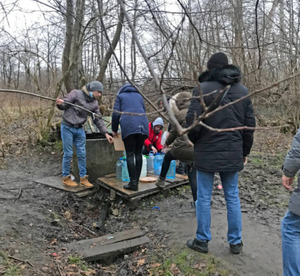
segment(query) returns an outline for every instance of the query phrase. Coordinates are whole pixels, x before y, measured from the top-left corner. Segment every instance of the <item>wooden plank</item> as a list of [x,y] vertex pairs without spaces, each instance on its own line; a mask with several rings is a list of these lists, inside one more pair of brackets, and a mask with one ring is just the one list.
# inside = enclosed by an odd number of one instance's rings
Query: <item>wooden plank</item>
[[179,174],[176,174],[176,177],[181,179],[188,180],[188,176]]
[[133,251],[139,247],[143,245],[151,242],[151,241],[148,237],[144,236],[142,237],[136,238],[131,240],[119,242],[114,244],[102,246],[101,248],[93,248],[89,250],[85,251],[83,251],[81,255],[84,260],[87,261],[106,260],[110,257],[128,253]]
[[[138,191],[133,191],[127,190],[123,188],[123,185],[128,183],[129,182],[124,182],[114,177],[109,178],[105,177],[102,177],[98,178],[99,182],[99,186],[100,185],[105,188],[110,190],[114,190],[116,194],[117,194],[123,198],[128,200],[140,198],[148,196],[157,193],[161,193],[162,189],[158,188],[155,184],[155,182],[148,183],[144,183],[140,182]],[[183,185],[188,183],[187,181],[176,177],[175,179],[167,179],[166,182],[166,186],[163,190],[166,190],[172,188],[176,187],[180,185]]]
[[116,177],[116,173],[110,173],[112,174],[108,174],[103,177],[107,177],[106,178]]
[[85,240],[80,241],[69,244],[67,247],[81,256],[84,260],[89,261],[93,261],[101,259],[105,259],[108,257],[126,253],[133,251],[138,247],[142,245],[150,242],[150,239],[144,235],[143,231],[139,229],[132,229],[104,236],[91,239]]
[[93,194],[97,192],[96,191],[95,189],[85,189],[87,190],[80,191],[75,193],[75,195],[79,197],[80,198],[82,198]]
[[68,187],[62,184],[62,177],[54,176],[50,176],[48,177],[47,177],[36,180],[34,181],[37,183],[45,185],[58,189],[70,192],[75,193],[87,190],[92,188],[88,188],[82,185],[78,185],[78,187]]
[[108,245],[122,241],[128,240],[140,237],[144,235],[144,233],[141,229],[137,228],[133,228],[133,229],[123,231],[112,234],[110,234],[90,239],[82,240],[71,243],[67,247],[71,249],[81,250],[85,250],[90,248],[94,248],[96,246],[100,247],[98,246]]

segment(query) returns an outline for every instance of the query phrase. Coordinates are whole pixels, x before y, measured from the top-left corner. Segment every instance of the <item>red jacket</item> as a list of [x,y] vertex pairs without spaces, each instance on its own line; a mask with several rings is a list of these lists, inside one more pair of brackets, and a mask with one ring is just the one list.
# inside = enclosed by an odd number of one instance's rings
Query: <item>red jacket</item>
[[147,150],[147,151],[151,151],[151,149],[150,145],[152,145],[159,151],[160,151],[164,148],[163,147],[161,144],[162,131],[160,130],[158,134],[155,134],[152,126],[152,122],[150,122],[149,125],[149,134],[148,138],[144,141],[144,145]]

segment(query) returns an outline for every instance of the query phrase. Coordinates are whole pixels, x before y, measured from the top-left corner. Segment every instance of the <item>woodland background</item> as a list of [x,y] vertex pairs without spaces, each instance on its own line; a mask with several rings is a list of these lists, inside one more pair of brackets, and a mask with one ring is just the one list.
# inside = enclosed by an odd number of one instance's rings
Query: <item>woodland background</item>
[[[15,141],[16,133],[21,129],[23,134],[18,138],[20,143],[25,140],[33,143],[37,140],[48,140],[49,129],[55,122],[55,99],[64,95],[74,88],[80,88],[87,82],[96,79],[104,83],[105,89],[102,112],[107,116],[112,108],[116,93],[122,84],[129,81],[137,85],[144,94],[150,116],[155,116],[156,103],[164,92],[168,97],[181,90],[191,90],[197,83],[197,76],[206,69],[206,63],[210,55],[219,51],[225,52],[230,58],[232,63],[240,67],[243,73],[242,81],[252,94],[258,126],[284,126],[281,130],[295,132],[299,125],[299,80],[300,2],[295,0],[208,0],[133,0],[129,1],[115,0],[69,0],[65,1],[55,0],[44,1],[38,0],[15,1],[9,0],[2,1],[0,7],[1,18],[0,25],[0,69],[2,128],[9,123],[13,129],[5,128],[0,135],[3,156]],[[51,98],[52,102],[25,95],[9,93],[9,90],[21,90]],[[24,23],[21,17],[14,14],[25,15],[31,17],[30,23]],[[18,119],[26,115],[28,125]]]

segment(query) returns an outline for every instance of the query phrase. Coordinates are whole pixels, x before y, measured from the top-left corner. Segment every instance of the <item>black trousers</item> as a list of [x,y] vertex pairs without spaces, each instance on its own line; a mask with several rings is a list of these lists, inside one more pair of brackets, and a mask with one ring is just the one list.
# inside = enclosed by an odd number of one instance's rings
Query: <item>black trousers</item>
[[127,164],[129,176],[131,180],[138,180],[140,176],[142,167],[142,150],[144,142],[147,137],[145,135],[139,134],[133,134],[128,136],[123,140],[125,147],[127,160]]
[[[197,188],[196,169],[191,165],[187,165],[188,175],[189,181],[191,188],[193,199],[195,202],[197,199]],[[169,151],[165,154],[164,158],[160,175],[161,178],[165,178],[166,176],[172,160],[176,160],[176,158],[172,155],[170,151]]]

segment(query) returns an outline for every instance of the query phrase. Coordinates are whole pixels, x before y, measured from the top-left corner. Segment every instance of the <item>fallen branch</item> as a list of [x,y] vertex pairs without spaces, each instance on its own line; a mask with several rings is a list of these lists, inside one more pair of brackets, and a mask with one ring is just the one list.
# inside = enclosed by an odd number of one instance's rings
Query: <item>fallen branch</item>
[[55,261],[55,263],[59,272],[60,276],[63,276],[62,272],[59,265],[57,261]]
[[13,256],[7,255],[8,258],[21,262],[29,265],[32,267],[34,267],[28,260],[24,260],[17,258]]
[[14,200],[14,202],[21,197],[23,189],[21,188],[20,187],[19,192],[17,196]]
[[96,233],[86,227],[83,226],[73,221],[67,221],[70,223],[74,224],[76,226],[81,228],[85,230],[96,237],[98,236]]

